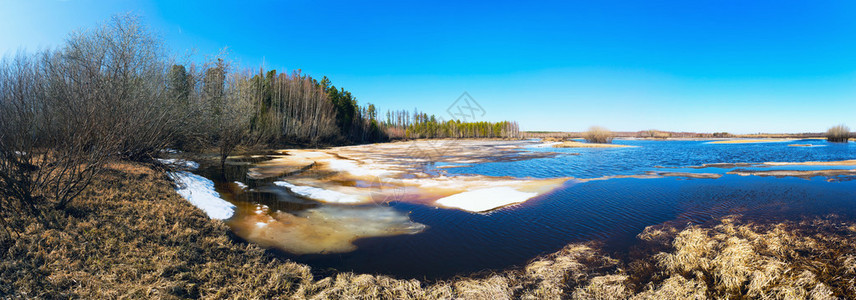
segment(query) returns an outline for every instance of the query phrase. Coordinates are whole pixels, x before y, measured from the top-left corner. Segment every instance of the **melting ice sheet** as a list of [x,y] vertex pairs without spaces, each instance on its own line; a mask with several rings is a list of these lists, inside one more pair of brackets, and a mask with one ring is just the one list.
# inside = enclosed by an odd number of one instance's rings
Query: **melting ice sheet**
[[294,193],[307,198],[328,203],[361,203],[363,200],[355,196],[342,193],[335,191],[309,186],[300,186],[282,181],[277,181],[273,184],[280,186],[285,187]]
[[[426,225],[410,221],[409,213],[396,210],[388,206],[386,202],[401,202],[465,210],[472,212],[484,212],[522,202],[547,192],[563,184],[568,178],[541,179],[532,178],[494,177],[474,174],[449,176],[425,166],[430,163],[459,164],[528,159],[556,155],[549,152],[530,152],[522,150],[519,142],[449,141],[442,143],[433,142],[393,143],[323,149],[279,150],[269,160],[247,164],[246,178],[235,178],[254,187],[269,185],[276,186],[269,190],[279,193],[274,200],[256,201],[249,197],[247,202],[238,201],[236,213],[228,222],[235,233],[245,239],[266,247],[276,248],[296,255],[311,254],[344,253],[356,250],[354,241],[362,238],[379,237],[421,233]],[[280,202],[290,203],[296,200],[305,206],[295,208],[288,205],[279,206]],[[242,193],[266,193],[249,191],[236,184]]]
[[367,204],[397,201],[459,209],[474,212],[483,212],[522,202],[549,191],[565,182],[568,178],[543,179],[529,178],[494,177],[470,174],[466,176],[445,176],[439,171],[423,167],[427,163],[455,164],[521,160],[556,155],[550,152],[529,152],[522,149],[523,143],[471,141],[456,141],[443,143],[440,152],[436,142],[419,141],[411,143],[394,143],[341,147],[324,150],[283,150],[280,159],[264,163],[266,167],[275,167],[279,164],[287,165],[306,160],[312,167],[303,172],[286,176],[274,184],[284,187],[294,194],[320,202],[336,204]]
[[496,187],[494,188],[488,188],[464,192],[442,198],[436,201],[437,204],[448,207],[459,208],[464,210],[477,212],[488,211],[496,208],[518,203],[524,202],[538,194],[531,192],[522,192],[510,187]]
[[323,206],[294,213],[278,211],[271,213],[267,207],[260,206],[252,213],[241,215],[230,221],[232,227],[240,236],[266,247],[275,247],[296,254],[322,254],[350,252],[357,249],[353,242],[359,238],[391,236],[405,234],[415,234],[425,230],[425,225],[412,222],[407,215],[387,206],[372,205],[370,206]]

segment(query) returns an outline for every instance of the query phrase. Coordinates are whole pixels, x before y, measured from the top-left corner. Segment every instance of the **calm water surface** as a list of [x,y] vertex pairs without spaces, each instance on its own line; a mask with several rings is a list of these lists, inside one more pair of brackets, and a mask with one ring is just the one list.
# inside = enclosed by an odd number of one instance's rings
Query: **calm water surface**
[[[281,256],[310,265],[317,272],[340,271],[386,274],[404,278],[441,279],[460,274],[519,266],[539,255],[555,252],[571,242],[601,241],[609,253],[620,257],[636,240],[635,236],[647,226],[669,222],[703,224],[731,214],[740,214],[749,219],[769,221],[835,214],[848,218],[856,218],[856,181],[840,177],[830,183],[824,176],[808,179],[725,175],[718,179],[694,179],[675,177],[648,179],[626,178],[583,182],[569,181],[564,186],[522,204],[482,214],[403,203],[390,203],[393,208],[410,214],[411,220],[427,225],[428,229],[419,234],[357,240],[358,251],[341,254],[295,256],[278,251]],[[445,169],[450,174],[480,174],[484,175],[545,178],[558,177],[592,178],[616,175],[637,175],[652,171],[725,173],[734,169],[720,168],[695,169],[686,167],[714,163],[834,161],[856,159],[856,143],[838,144],[817,140],[806,140],[778,143],[738,144],[710,144],[705,141],[616,140],[615,144],[625,144],[639,147],[602,149],[590,148],[531,148],[527,151],[546,151],[563,153],[555,157],[509,162],[495,162]],[[295,211],[320,205],[312,201],[297,198],[267,181],[248,181],[257,191],[229,199],[239,205],[262,203],[276,209]],[[220,192],[228,195],[228,184],[236,180],[247,182],[246,167],[231,166],[224,178],[211,170],[201,170],[202,174],[214,179]],[[843,167],[801,167],[758,168],[761,169],[826,169]],[[788,147],[793,143],[818,145],[816,147]]]

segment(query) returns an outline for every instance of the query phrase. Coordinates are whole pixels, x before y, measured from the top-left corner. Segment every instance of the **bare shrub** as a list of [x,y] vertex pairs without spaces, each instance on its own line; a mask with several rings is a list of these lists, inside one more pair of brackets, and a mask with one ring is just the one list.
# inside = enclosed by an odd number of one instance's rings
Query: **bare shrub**
[[60,59],[49,67],[54,78],[52,90],[66,98],[76,97],[87,103],[99,103],[103,110],[101,134],[112,133],[119,144],[118,154],[122,157],[138,161],[150,161],[161,150],[171,143],[174,130],[181,122],[181,102],[168,97],[168,71],[165,52],[160,41],[142,25],[139,19],[131,15],[113,17],[110,21],[92,30],[73,33],[62,50]]
[[582,134],[582,136],[587,142],[592,143],[611,143],[614,137],[614,134],[606,128],[598,126],[592,126],[587,131]]
[[850,128],[842,124],[841,124],[832,127],[827,130],[826,135],[828,142],[847,142],[850,137]]
[[236,74],[229,74],[229,68],[227,62],[219,57],[214,64],[206,68],[203,79],[201,95],[205,121],[199,120],[207,125],[207,135],[212,143],[217,147],[220,158],[221,170],[224,165],[226,159],[240,144],[245,144],[248,139],[249,123],[252,112],[252,105],[249,101],[247,83],[240,80],[240,76]]
[[671,137],[673,135],[669,132],[666,132],[654,129],[649,129],[651,130],[640,131],[638,135],[639,137],[646,138],[667,139]]
[[62,59],[59,53],[45,52],[32,57],[19,55],[13,59],[4,60],[0,68],[0,202],[0,218],[13,224],[4,224],[12,231],[21,230],[29,218],[44,221],[51,216],[50,210],[63,208],[84,189],[98,172],[111,153],[116,150],[114,133],[106,131],[102,123],[105,108],[102,103],[88,102],[75,93],[65,93],[55,87],[57,79],[51,65]]

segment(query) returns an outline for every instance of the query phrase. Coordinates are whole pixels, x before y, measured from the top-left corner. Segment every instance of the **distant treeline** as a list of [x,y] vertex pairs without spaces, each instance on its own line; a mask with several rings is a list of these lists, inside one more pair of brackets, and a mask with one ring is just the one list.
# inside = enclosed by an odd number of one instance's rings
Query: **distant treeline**
[[334,87],[328,78],[324,77],[319,81],[297,70],[288,74],[260,69],[258,73],[244,72],[231,72],[221,59],[213,65],[206,68],[203,74],[193,71],[197,67],[192,65],[189,72],[183,65],[172,65],[168,87],[171,93],[178,96],[172,98],[190,107],[188,111],[210,110],[216,119],[220,114],[228,117],[224,121],[243,136],[242,143],[254,145],[309,144],[341,144],[383,141],[388,138],[373,119],[368,116],[374,109],[373,104],[366,108],[359,106],[350,92]]
[[398,110],[396,111],[388,111],[386,115],[386,119],[381,122],[381,125],[385,130],[390,138],[398,139],[403,138],[411,139],[426,138],[519,138],[520,134],[517,122],[510,121],[494,122],[464,122],[457,120],[442,120],[434,115],[430,115],[416,110],[411,114],[405,110]]
[[[804,133],[782,134],[769,134],[765,133],[749,134],[733,134],[726,132],[703,133],[691,132],[678,132],[654,130],[644,130],[640,131],[623,132],[619,131],[614,133],[615,137],[624,138],[722,138],[801,138],[824,137],[824,133]],[[520,133],[520,138],[583,138],[586,132],[570,132],[548,131],[525,131]]]

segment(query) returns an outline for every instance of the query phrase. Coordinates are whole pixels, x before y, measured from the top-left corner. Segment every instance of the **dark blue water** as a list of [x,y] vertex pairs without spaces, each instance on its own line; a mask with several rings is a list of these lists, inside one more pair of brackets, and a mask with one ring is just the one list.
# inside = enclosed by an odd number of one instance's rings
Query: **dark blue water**
[[[644,140],[615,140],[615,144],[638,146],[631,148],[531,148],[530,151],[545,151],[579,155],[562,155],[557,157],[523,161],[480,164],[469,167],[448,169],[449,173],[472,173],[497,176],[531,177],[542,178],[569,176],[580,178],[593,178],[614,175],[632,175],[641,174],[645,171],[656,170],[654,166],[671,167],[682,167],[716,163],[802,162],[809,161],[830,161],[847,160],[856,158],[856,143],[828,143],[823,140],[807,139],[789,142],[742,144],[712,144],[708,141],[666,141]],[[817,147],[790,147],[789,144],[811,144]]]
[[[536,256],[557,251],[569,243],[601,241],[607,251],[619,256],[637,241],[636,236],[647,226],[668,222],[702,224],[733,214],[739,214],[749,219],[769,221],[835,214],[848,218],[856,217],[856,181],[844,178],[831,182],[822,177],[808,179],[726,175],[717,179],[694,179],[675,177],[648,179],[625,178],[582,182],[570,181],[560,188],[522,204],[483,214],[437,208],[405,203],[391,203],[397,209],[408,212],[413,220],[430,226],[425,232],[414,235],[364,239],[357,241],[358,250],[346,254],[323,255],[283,256],[311,265],[315,271],[331,270],[386,274],[404,278],[441,279],[456,275],[523,265]],[[709,144],[703,141],[664,141],[618,140],[614,143],[640,146],[635,148],[579,149],[534,148],[529,151],[551,151],[580,154],[511,162],[487,163],[445,170],[450,173],[543,178],[558,177],[594,178],[615,175],[634,175],[663,170],[687,172],[725,173],[734,169],[720,168],[693,169],[684,167],[713,163],[833,161],[856,159],[856,144],[834,144],[819,140],[806,140],[794,142],[753,144]],[[826,169],[843,167],[777,167],[775,169]],[[790,143],[814,144],[820,147],[788,147]]]

